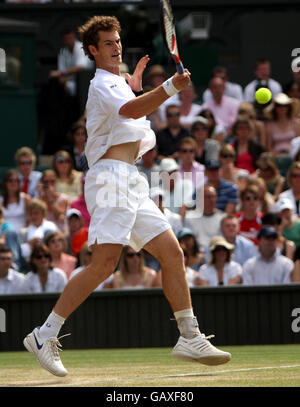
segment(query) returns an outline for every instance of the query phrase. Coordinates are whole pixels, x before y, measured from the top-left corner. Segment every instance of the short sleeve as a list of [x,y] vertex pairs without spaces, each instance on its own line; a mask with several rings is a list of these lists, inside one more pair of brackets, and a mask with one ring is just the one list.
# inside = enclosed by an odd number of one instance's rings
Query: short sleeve
[[242,269],[241,265],[233,261],[230,263],[229,272],[229,279],[235,278],[235,277],[243,275],[242,274]]
[[126,83],[122,84],[120,81],[116,81],[116,84],[111,81],[107,81],[103,86],[96,85],[95,88],[98,94],[99,101],[103,108],[106,113],[111,113],[117,116],[121,107],[129,101],[135,97],[135,96],[129,87]]
[[203,280],[209,281],[208,272],[209,272],[208,268],[209,267],[205,264],[201,266],[198,272],[198,276]]

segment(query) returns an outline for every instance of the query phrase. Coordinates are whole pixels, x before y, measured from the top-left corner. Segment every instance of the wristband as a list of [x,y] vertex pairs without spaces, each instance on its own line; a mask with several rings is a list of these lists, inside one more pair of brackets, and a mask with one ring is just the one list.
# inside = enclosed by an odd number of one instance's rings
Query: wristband
[[169,95],[167,96],[172,96],[179,92],[179,91],[173,84],[173,77],[172,77],[163,82],[162,86],[167,94]]
[[142,90],[138,91],[133,91],[136,97],[141,95],[144,94],[143,88]]

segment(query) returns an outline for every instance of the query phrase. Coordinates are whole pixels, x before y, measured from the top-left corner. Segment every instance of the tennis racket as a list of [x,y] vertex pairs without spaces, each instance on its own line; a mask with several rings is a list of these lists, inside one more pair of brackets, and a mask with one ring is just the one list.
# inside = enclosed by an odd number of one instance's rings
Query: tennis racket
[[175,62],[177,72],[180,74],[184,74],[184,68],[180,58],[177,44],[174,20],[172,9],[169,0],[160,0],[161,8],[161,16],[163,35],[166,46],[169,53]]

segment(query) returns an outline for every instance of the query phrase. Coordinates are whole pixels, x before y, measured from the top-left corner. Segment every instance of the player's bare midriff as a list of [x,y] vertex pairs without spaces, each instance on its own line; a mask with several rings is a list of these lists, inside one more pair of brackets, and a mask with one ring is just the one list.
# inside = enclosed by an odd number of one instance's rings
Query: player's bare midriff
[[132,165],[134,165],[135,161],[138,156],[138,154],[140,146],[140,139],[139,141],[120,144],[119,145],[115,145],[109,148],[105,154],[100,158],[103,159],[112,159],[126,162]]

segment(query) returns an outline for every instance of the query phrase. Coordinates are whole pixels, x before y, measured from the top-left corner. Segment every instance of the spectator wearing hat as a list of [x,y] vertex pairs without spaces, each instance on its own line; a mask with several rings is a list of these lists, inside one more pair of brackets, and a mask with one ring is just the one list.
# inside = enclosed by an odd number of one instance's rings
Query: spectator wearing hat
[[224,218],[225,214],[224,212],[216,208],[217,199],[217,195],[215,187],[211,185],[206,184],[203,189],[203,204],[200,202],[197,208],[186,213],[185,221],[186,225],[192,230],[195,236],[200,249],[204,252],[208,251],[210,240],[215,236],[220,234],[220,221]]
[[201,266],[199,270],[198,275],[195,279],[195,285],[206,286],[236,285],[241,283],[242,268],[239,264],[232,260],[232,257],[234,249],[234,245],[230,244],[222,236],[217,236],[212,238],[210,244],[210,258],[209,263]]
[[293,139],[300,136],[300,120],[296,117],[298,113],[298,103],[293,99],[282,93],[275,95],[271,104],[263,110],[265,115],[269,120],[266,123],[267,144],[268,150],[277,156],[283,156],[290,157],[291,142]]
[[90,221],[90,215],[87,208],[84,194],[85,178],[85,176],[83,176],[81,180],[82,185],[81,194],[81,195],[70,203],[70,208],[73,208],[79,210],[83,218],[85,227],[89,227]]
[[172,158],[166,158],[161,160],[160,165],[160,172],[161,186],[164,192],[163,201],[164,207],[170,210],[175,213],[180,213],[183,220],[186,210],[186,208],[190,208],[194,205],[194,201],[193,197],[194,189],[191,179],[182,179],[179,172],[179,167],[176,161]]
[[76,209],[72,208],[67,210],[66,216],[68,223],[68,232],[69,232],[68,236],[69,242],[71,249],[71,254],[76,257],[77,257],[83,246],[88,240],[88,228],[84,226],[84,221],[80,211]]
[[166,111],[166,121],[167,119],[166,127],[156,132],[156,136],[158,152],[158,160],[166,157],[177,158],[177,154],[178,146],[179,141],[185,137],[191,136],[190,135],[189,131],[183,127],[180,123],[180,110],[178,106],[173,104],[167,106]]
[[33,197],[37,197],[38,193],[37,190],[37,186],[40,180],[42,173],[39,171],[35,171],[34,169],[36,162],[36,156],[31,148],[27,147],[22,147],[16,151],[15,156],[15,160],[20,180],[21,191]]
[[204,183],[204,175],[205,167],[201,164],[195,160],[195,157],[197,145],[195,139],[191,137],[184,137],[179,143],[178,151],[179,167],[179,172],[182,179],[191,179],[192,183],[195,190],[199,189]]
[[300,244],[300,223],[299,219],[294,216],[293,211],[293,206],[290,200],[285,198],[284,200],[283,198],[278,200],[276,204],[277,212],[281,218],[282,230],[282,235],[287,239],[293,242],[297,248]]
[[293,208],[293,213],[295,216],[300,217],[300,161],[296,161],[291,164],[291,165],[288,171],[287,176],[287,182],[290,187],[289,189],[283,192],[279,195],[279,200],[286,198],[290,200],[292,204]]
[[[226,67],[220,66],[216,66],[213,70],[213,77],[217,77],[222,79],[224,82],[225,86],[224,95],[236,99],[240,102],[244,101],[243,100],[243,92],[242,88],[239,84],[231,82],[229,80],[228,72]],[[210,90],[211,89],[206,89],[203,94],[203,101],[205,102],[212,98],[212,94]]]
[[201,110],[206,109],[210,109],[213,113],[217,123],[223,126],[227,133],[231,127],[233,123],[236,119],[240,102],[236,99],[225,95],[225,83],[223,79],[216,77],[211,79],[209,86],[212,96],[210,99],[201,106]]
[[243,267],[243,285],[262,285],[283,284],[287,284],[291,282],[291,276],[294,266],[292,261],[285,256],[282,256],[277,250],[277,244],[278,234],[275,228],[268,226],[263,226],[258,233],[258,254],[246,262]]
[[216,140],[211,139],[209,134],[208,119],[202,116],[196,116],[192,124],[191,129],[191,135],[195,140],[197,145],[196,150],[195,160],[200,163],[204,165],[206,161],[213,159],[217,160],[219,155],[220,145]]
[[242,191],[240,195],[241,203],[241,212],[236,213],[240,226],[240,234],[246,238],[250,239],[253,243],[257,244],[257,232],[262,228],[261,219],[263,215],[259,210],[259,200],[258,189],[254,186],[248,186]]
[[177,234],[177,238],[182,248],[187,254],[186,266],[187,266],[197,271],[204,262],[204,254],[200,251],[195,235],[191,229],[185,227]]
[[159,178],[158,176],[160,168],[156,161],[157,157],[157,148],[156,146],[146,152],[141,158],[140,162],[137,163],[137,167],[140,173],[144,174],[147,179],[150,188],[158,187],[159,183]]
[[216,190],[217,194],[217,202],[216,207],[220,210],[225,212],[231,214],[235,213],[237,202],[238,204],[238,189],[236,185],[228,181],[224,180],[221,176],[220,171],[221,165],[220,161],[216,160],[210,160],[205,163],[205,174],[207,178],[207,183],[214,186]]
[[13,269],[13,255],[10,249],[4,244],[0,244],[0,295],[9,294],[18,294],[26,292],[24,287],[25,279],[25,275]]
[[238,219],[233,215],[226,215],[221,221],[221,232],[226,241],[234,245],[233,260],[238,263],[242,266],[247,260],[257,254],[257,250],[255,244],[250,240],[239,234],[240,232],[240,225]]
[[193,102],[197,96],[194,85],[190,82],[189,86],[185,89],[179,92],[180,108],[180,122],[182,126],[190,130],[192,124],[194,119],[200,112],[201,108],[199,104]]
[[[275,228],[278,234],[277,244],[277,248],[282,255],[287,257],[293,260],[296,246],[294,242],[285,238],[282,234],[282,229],[283,229],[281,217],[278,213],[268,213],[262,217],[262,226],[271,226]],[[288,202],[286,203],[282,201],[278,203],[278,207],[279,205],[278,211],[280,212],[281,207],[283,211],[288,208],[290,208],[290,203]]]
[[247,85],[244,90],[244,100],[251,103],[255,102],[255,93],[258,88],[265,87],[269,88],[273,95],[274,98],[278,93],[282,92],[282,88],[280,84],[276,81],[270,77],[271,71],[271,66],[270,62],[266,59],[258,59],[255,64],[254,71],[255,79]]

